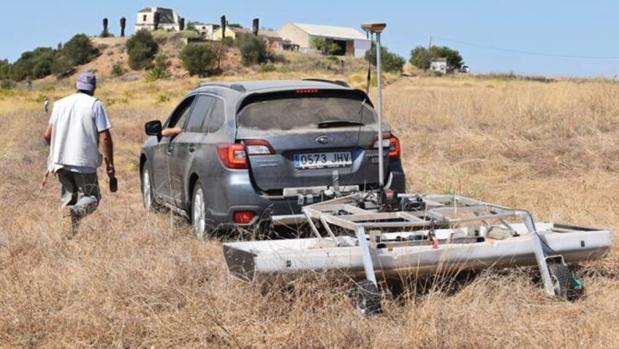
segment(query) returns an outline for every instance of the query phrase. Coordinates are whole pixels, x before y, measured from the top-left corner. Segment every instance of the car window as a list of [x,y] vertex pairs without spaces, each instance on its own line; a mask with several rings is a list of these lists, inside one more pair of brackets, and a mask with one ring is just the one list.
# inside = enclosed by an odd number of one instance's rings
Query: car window
[[166,123],[165,127],[171,128],[172,127],[183,127],[188,116],[191,110],[192,103],[194,99],[194,95],[186,99],[178,105]]
[[198,96],[196,100],[187,124],[185,128],[187,132],[202,132],[202,127],[212,106],[213,98],[208,96]]
[[202,127],[203,132],[212,133],[218,131],[225,122],[225,105],[223,101],[219,98],[213,97],[209,97],[212,101],[212,106],[208,117]]
[[318,92],[314,93],[289,93],[264,97],[260,100],[252,101],[240,111],[237,118],[239,127],[264,130],[286,130],[318,127],[323,122],[341,122],[360,123],[366,125],[376,124],[377,120],[376,114],[366,99],[356,95],[336,94],[332,92]]

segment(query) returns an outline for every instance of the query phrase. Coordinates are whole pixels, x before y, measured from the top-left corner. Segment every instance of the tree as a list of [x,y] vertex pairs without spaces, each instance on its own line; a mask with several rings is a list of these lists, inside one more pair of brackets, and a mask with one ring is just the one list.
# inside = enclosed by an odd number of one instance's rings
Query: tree
[[52,73],[59,78],[65,77],[71,74],[74,70],[73,65],[71,59],[67,58],[63,53],[58,53],[56,56],[52,65]]
[[66,57],[71,59],[73,65],[80,65],[85,64],[97,57],[99,53],[98,49],[93,46],[91,40],[84,34],[77,34],[70,39],[63,47],[62,51],[65,56]]
[[55,58],[56,51],[50,48],[40,47],[32,51],[25,51],[20,57],[10,68],[9,72],[9,76],[12,80],[21,81],[27,78],[32,78],[37,79],[45,77],[51,74],[51,68]]
[[315,37],[311,39],[310,44],[311,46],[319,51],[324,55],[331,55],[335,53],[339,48],[339,46],[331,40],[328,39],[323,37]]
[[126,45],[129,58],[129,65],[131,69],[138,70],[146,68],[150,66],[153,59],[158,50],[158,46],[150,32],[146,30],[140,30],[132,37],[127,41]]
[[237,44],[239,49],[241,53],[242,62],[244,65],[259,64],[267,62],[268,58],[268,54],[264,40],[258,37],[248,34],[237,36]]
[[[389,51],[387,47],[381,46],[382,71],[389,72],[399,73],[401,72],[405,63],[405,59],[397,54]],[[376,46],[372,45],[371,49],[367,51],[365,55],[365,59],[373,65],[376,65]]]
[[208,71],[212,69],[215,65],[217,56],[214,50],[209,46],[202,44],[189,44],[181,51],[181,59],[186,70],[192,75],[198,75],[202,76],[206,75]]
[[458,51],[445,46],[432,46],[429,51],[424,47],[419,46],[411,51],[410,63],[414,66],[421,69],[429,69],[432,58],[446,58],[447,62],[448,70],[458,70],[462,67],[464,63],[463,59]]
[[3,60],[0,60],[0,80],[4,80],[9,78],[9,71],[11,66],[7,59]]
[[412,65],[420,69],[426,70],[430,68],[430,63],[431,59],[428,51],[425,47],[419,46],[411,50],[411,57],[409,61],[411,65]]

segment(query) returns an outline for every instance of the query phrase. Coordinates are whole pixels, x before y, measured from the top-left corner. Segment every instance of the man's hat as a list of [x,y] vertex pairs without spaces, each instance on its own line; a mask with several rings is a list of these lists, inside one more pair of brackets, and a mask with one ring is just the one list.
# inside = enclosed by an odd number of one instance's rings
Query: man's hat
[[96,77],[94,73],[90,71],[87,71],[80,74],[77,80],[76,86],[78,90],[89,91],[94,91],[96,88]]

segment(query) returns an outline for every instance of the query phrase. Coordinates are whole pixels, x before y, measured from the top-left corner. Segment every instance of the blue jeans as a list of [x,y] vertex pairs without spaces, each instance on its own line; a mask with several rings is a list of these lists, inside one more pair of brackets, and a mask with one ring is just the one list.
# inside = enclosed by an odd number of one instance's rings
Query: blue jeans
[[87,174],[67,171],[63,169],[57,170],[57,175],[62,187],[61,190],[61,207],[70,207],[75,218],[80,219],[95,211],[101,199],[97,176],[96,172]]

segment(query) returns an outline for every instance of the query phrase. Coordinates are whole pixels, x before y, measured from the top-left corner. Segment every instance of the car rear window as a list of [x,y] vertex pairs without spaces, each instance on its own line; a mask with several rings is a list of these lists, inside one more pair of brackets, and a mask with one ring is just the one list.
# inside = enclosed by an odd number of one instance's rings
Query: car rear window
[[367,125],[377,123],[377,118],[370,102],[362,91],[321,91],[312,89],[291,91],[255,96],[245,101],[237,117],[238,127],[266,130],[289,130],[297,128],[318,128],[319,124],[326,122],[340,122],[361,123]]

